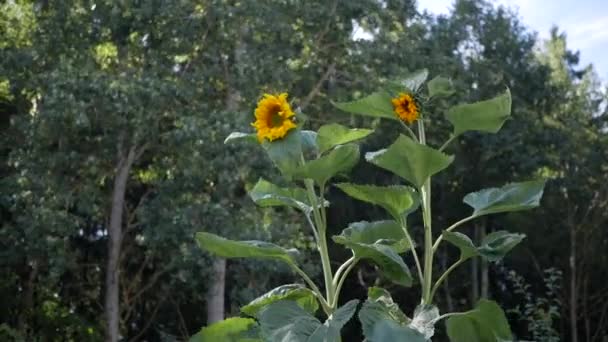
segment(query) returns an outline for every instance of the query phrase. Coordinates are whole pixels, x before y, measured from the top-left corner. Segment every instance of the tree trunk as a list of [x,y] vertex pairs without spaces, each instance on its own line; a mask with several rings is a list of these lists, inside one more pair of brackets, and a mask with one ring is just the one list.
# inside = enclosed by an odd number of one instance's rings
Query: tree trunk
[[106,329],[106,342],[118,342],[120,338],[120,320],[119,297],[119,275],[120,269],[119,260],[121,252],[121,247],[123,235],[122,228],[123,213],[127,184],[130,171],[135,158],[135,148],[131,148],[127,155],[120,153],[112,192],[112,200],[108,232],[109,237],[108,246],[108,254],[105,287],[105,307]]
[[224,302],[225,294],[225,285],[226,259],[218,258],[214,260],[212,268],[213,272],[213,278],[210,283],[211,283],[210,287],[207,293],[207,323],[208,325],[224,319],[224,310],[225,306]]
[[570,268],[570,312],[571,334],[571,342],[578,342],[578,334],[577,319],[578,315],[577,308],[577,304],[578,300],[577,295],[577,285],[576,278],[577,276],[576,261],[577,263],[576,256],[577,251],[576,250],[577,246],[576,241],[576,227],[574,224],[570,224],[570,256],[569,260]]

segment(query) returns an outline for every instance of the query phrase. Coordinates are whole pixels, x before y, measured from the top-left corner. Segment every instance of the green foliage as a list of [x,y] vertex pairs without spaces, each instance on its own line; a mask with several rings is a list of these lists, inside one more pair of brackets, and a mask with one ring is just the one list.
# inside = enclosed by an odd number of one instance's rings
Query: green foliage
[[417,203],[414,198],[417,196],[415,192],[412,188],[404,186],[389,186],[385,187],[370,185],[361,185],[346,183],[339,183],[336,186],[350,196],[358,200],[377,205],[383,208],[395,218],[395,220],[402,221],[402,215],[408,213],[414,209]]
[[493,341],[497,342],[504,341],[511,341],[513,338],[505,315],[501,308],[494,302],[487,300],[480,300],[477,304],[474,310],[448,318],[447,323],[447,332],[451,342],[488,342]]
[[340,235],[332,237],[338,243],[341,243],[338,241],[351,241],[369,243],[381,242],[390,246],[395,252],[400,253],[407,251],[410,247],[405,234],[400,224],[395,221],[389,220],[382,221],[375,221],[371,222],[365,221],[357,222],[349,224],[348,228],[344,229]]
[[448,97],[455,92],[452,82],[449,78],[446,78],[441,76],[437,76],[429,81],[427,85],[428,89],[429,97],[434,98]]
[[259,312],[258,318],[262,325],[262,333],[265,338],[270,341],[282,341],[286,339],[296,342],[335,342],[339,341],[341,328],[351,319],[358,305],[358,300],[353,300],[340,307],[324,324],[304,310],[294,302],[290,301],[281,301],[268,305]]
[[271,243],[260,241],[235,241],[226,239],[211,233],[203,232],[198,232],[196,235],[196,240],[200,248],[220,257],[227,258],[250,258],[273,259],[280,260],[292,264],[296,264],[293,255],[298,251],[292,250],[287,250]]
[[318,134],[316,140],[320,153],[324,153],[336,146],[345,144],[362,139],[373,133],[374,130],[357,128],[351,129],[336,123],[325,125],[319,128]]
[[252,329],[255,329],[257,324],[254,319],[246,318],[234,317],[213,324],[204,328],[198,333],[190,338],[188,342],[212,342],[216,341],[237,342],[261,342],[262,340],[253,336]]
[[339,146],[317,159],[307,162],[303,165],[293,172],[293,177],[297,179],[313,179],[318,184],[324,184],[330,179],[339,174],[346,173],[355,166],[359,159],[359,146],[352,144]]
[[465,260],[475,256],[480,256],[485,259],[492,262],[497,262],[504,258],[507,253],[525,238],[525,234],[511,233],[504,231],[500,231],[494,232],[488,235],[481,241],[481,245],[478,247],[475,246],[469,237],[461,233],[444,231],[443,235],[446,240],[460,249],[460,260]]
[[317,310],[319,306],[316,298],[314,292],[299,284],[290,284],[288,285],[282,285],[257,298],[241,308],[241,312],[252,317],[256,317],[258,312],[264,307],[275,302],[286,300],[287,301],[294,301],[301,307],[309,313],[314,314]]
[[464,197],[463,201],[474,209],[473,215],[476,216],[531,209],[538,206],[542,197],[545,180],[514,183],[508,184],[500,188],[491,188],[468,194]]
[[489,100],[468,104],[459,105],[451,108],[446,113],[446,119],[454,125],[453,136],[458,136],[467,131],[478,131],[492,133],[497,133],[511,114],[511,95],[509,89],[505,93]]
[[416,142],[401,134],[398,139],[391,145],[387,148],[379,151],[367,153],[365,157],[367,161],[396,174],[409,182],[418,188],[422,187],[428,178],[448,167],[452,162],[454,158],[429,147]]
[[346,112],[380,118],[395,120],[400,120],[395,114],[391,101],[392,97],[387,91],[380,90],[363,98],[349,102],[331,102],[335,107]]
[[261,178],[249,192],[249,195],[253,201],[253,202],[262,207],[283,206],[289,206],[301,210],[306,213],[308,213],[313,209],[307,197],[305,190],[298,188],[281,188]]

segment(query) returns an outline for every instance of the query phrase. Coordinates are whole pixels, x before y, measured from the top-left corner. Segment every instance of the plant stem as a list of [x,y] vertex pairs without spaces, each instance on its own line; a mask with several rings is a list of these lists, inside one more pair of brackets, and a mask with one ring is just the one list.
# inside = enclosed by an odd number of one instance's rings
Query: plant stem
[[[430,304],[431,300],[432,273],[433,259],[433,250],[432,248],[433,242],[431,218],[431,177],[429,176],[420,190],[422,197],[422,202],[424,229],[425,233],[424,238],[425,258],[424,263],[423,292],[422,298],[424,303]],[[426,145],[426,139],[423,119],[422,118],[418,120],[418,130],[420,142],[421,144]]]
[[400,224],[405,235],[409,245],[415,261],[418,273],[420,283],[423,284],[424,282],[424,278],[421,265],[420,262],[414,243],[410,235],[404,220],[402,218]]
[[333,278],[328,251],[326,236],[326,227],[319,211],[324,210],[324,206],[319,207],[318,199],[315,192],[313,180],[307,179],[306,178],[305,183],[309,199],[313,207],[313,214],[318,232],[318,248],[321,258],[326,290],[326,296],[327,302],[332,303],[334,295]]
[[399,121],[405,129],[406,131],[414,141],[418,141],[418,137],[415,134],[410,127],[401,120],[399,120]]
[[460,258],[460,259],[450,266],[440,277],[436,282],[432,289],[430,297],[431,299],[432,300],[437,290],[441,284],[453,270],[455,270],[459,265],[463,263],[466,259],[464,259]]
[[[453,224],[444,231],[450,232],[459,226],[477,217],[478,216],[472,215],[470,216],[465,218]],[[439,245],[443,238],[443,234],[438,237],[433,246],[433,253],[437,250]]]
[[323,296],[321,292],[314,282],[310,278],[303,270],[296,265],[290,263],[290,265],[305,281],[317,297],[321,304],[325,313],[329,316],[333,311],[327,300]]
[[335,295],[333,300],[330,304],[332,309],[335,309],[337,306],[340,292],[344,282],[350,272],[355,266],[356,265],[358,260],[353,258],[353,262],[349,264],[347,268],[345,269],[341,275],[341,277],[337,284],[336,288],[335,289]]
[[439,151],[443,151],[456,137],[455,135],[451,135],[449,139],[439,148]]
[[341,273],[346,269],[355,261],[355,257],[353,256],[344,262],[337,270],[334,275],[334,284],[337,285],[337,282],[340,277]]

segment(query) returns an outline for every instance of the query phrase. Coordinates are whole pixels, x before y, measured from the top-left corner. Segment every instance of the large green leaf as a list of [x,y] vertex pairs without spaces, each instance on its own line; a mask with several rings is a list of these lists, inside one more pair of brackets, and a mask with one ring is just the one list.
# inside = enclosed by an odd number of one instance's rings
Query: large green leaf
[[266,151],[269,157],[286,178],[290,179],[292,174],[302,163],[302,151],[303,153],[302,132],[298,129],[294,129],[289,132],[285,138],[273,141],[264,141],[262,145]]
[[467,194],[464,198],[463,201],[474,209],[473,215],[478,216],[497,213],[525,210],[537,207],[542,197],[545,183],[544,179],[543,180],[532,181],[517,183],[512,183],[499,188],[494,188],[484,189],[477,192]]
[[511,114],[511,95],[509,89],[505,93],[492,99],[475,103],[458,105],[449,109],[446,115],[447,120],[451,122],[454,127],[453,135],[457,136],[467,131],[479,131],[493,133],[497,133]]
[[334,236],[334,240],[336,239],[348,240],[359,243],[372,244],[376,242],[381,242],[391,247],[395,252],[400,253],[407,251],[410,247],[402,227],[395,221],[389,220],[369,222],[365,221],[352,223],[338,236]]
[[319,128],[316,140],[320,153],[323,153],[336,146],[341,145],[364,138],[374,131],[370,129],[362,129],[356,128],[352,129],[338,124],[331,124],[325,125]]
[[497,231],[486,236],[483,240],[481,244],[477,249],[479,254],[486,259],[493,262],[496,262],[502,259],[505,255],[525,238],[525,234],[512,233],[505,231]]
[[295,263],[292,255],[295,250],[287,250],[271,243],[259,241],[237,241],[231,240],[206,232],[198,232],[196,235],[196,240],[200,248],[223,258],[254,258],[277,259],[293,264]]
[[400,256],[393,249],[390,245],[385,244],[386,242],[381,240],[373,243],[364,243],[352,241],[348,235],[342,235],[334,236],[334,241],[347,247],[353,250],[355,257],[359,259],[369,259],[378,265],[382,273],[389,279],[394,282],[403,286],[411,286],[412,282],[412,278],[409,270]]
[[324,184],[331,178],[339,174],[348,172],[355,166],[359,159],[359,146],[354,144],[349,144],[337,147],[328,153],[297,168],[293,173],[293,177],[299,179],[313,179],[319,184]]
[[249,192],[249,195],[254,202],[261,207],[280,206],[288,206],[296,208],[306,212],[310,212],[312,208],[308,202],[308,198],[305,190],[297,187],[291,188],[282,188],[271,183],[261,178]]
[[389,320],[382,320],[375,325],[370,336],[366,336],[368,342],[429,342],[422,334],[408,326],[403,326]]
[[415,71],[408,75],[402,80],[400,82],[406,89],[413,93],[417,92],[428,77],[428,69],[421,69],[416,71]]
[[405,326],[410,323],[411,319],[404,314],[399,307],[393,300],[389,292],[382,288],[376,287],[370,287],[368,290],[368,298],[364,303],[359,313],[359,317],[362,327],[365,336],[371,336],[373,331],[374,325],[383,320],[391,320]]
[[475,309],[466,313],[450,317],[446,322],[447,328],[447,333],[451,342],[497,342],[512,341],[513,337],[506,317],[503,311],[495,302],[481,299],[477,304]]
[[398,175],[419,188],[423,185],[428,178],[446,168],[451,164],[454,158],[430,147],[418,143],[409,138],[401,134],[396,141],[386,149],[374,152],[370,152],[365,155],[366,160],[380,167],[390,171]]
[[284,300],[294,301],[301,307],[312,314],[316,312],[318,308],[318,302],[314,293],[309,289],[299,284],[290,284],[286,285],[282,285],[257,298],[248,304],[242,307],[241,310],[244,314],[254,317],[256,316],[259,310],[266,306],[279,301]]
[[455,232],[444,231],[442,234],[444,239],[454,245],[460,249],[460,259],[465,260],[475,256],[479,255],[477,248],[472,241],[467,235],[461,233]]
[[357,300],[352,300],[336,310],[328,320],[323,324],[317,319],[293,301],[279,301],[271,304],[261,309],[258,314],[258,319],[261,326],[262,334],[267,341],[302,342],[338,342],[340,338],[340,330],[350,319],[355,312],[358,302]]
[[388,92],[382,91],[378,91],[360,99],[349,102],[331,102],[336,107],[344,111],[356,114],[395,120],[400,120],[395,113],[391,100],[393,99]]
[[405,186],[388,186],[386,187],[370,185],[360,185],[349,183],[340,183],[335,185],[353,198],[380,206],[389,212],[396,220],[400,220],[403,214],[411,211],[418,204],[416,192],[412,188]]
[[263,342],[258,336],[258,327],[256,321],[250,318],[232,317],[203,328],[201,331],[190,338],[188,342],[215,342],[219,341],[226,342]]
[[451,95],[455,92],[454,88],[450,79],[441,76],[437,76],[429,81],[427,85],[429,96],[433,98],[442,97],[447,97]]

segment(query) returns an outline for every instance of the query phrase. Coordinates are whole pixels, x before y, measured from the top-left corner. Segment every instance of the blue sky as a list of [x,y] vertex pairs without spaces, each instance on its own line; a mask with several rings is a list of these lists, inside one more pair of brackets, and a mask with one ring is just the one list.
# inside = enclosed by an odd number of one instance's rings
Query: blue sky
[[[561,31],[567,32],[569,49],[579,50],[581,54],[581,61],[583,65],[593,63],[599,75],[604,82],[608,81],[608,0],[499,0],[489,1],[493,3],[505,5],[517,10],[525,25],[538,32],[541,38],[547,38],[552,25],[558,25]],[[454,1],[450,0],[418,0],[419,9],[426,9],[433,13],[448,13]]]

